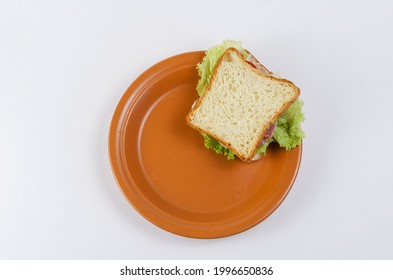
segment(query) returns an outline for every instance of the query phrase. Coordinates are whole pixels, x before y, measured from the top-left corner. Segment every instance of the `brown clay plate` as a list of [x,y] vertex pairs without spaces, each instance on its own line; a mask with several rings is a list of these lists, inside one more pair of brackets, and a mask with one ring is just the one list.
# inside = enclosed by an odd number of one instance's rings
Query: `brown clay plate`
[[288,152],[273,145],[269,146],[268,155],[260,160],[250,164],[244,163],[237,159],[229,160],[204,147],[203,138],[199,133],[186,125],[185,118],[197,96],[195,88],[198,80],[196,64],[202,60],[205,52],[199,51],[180,54],[161,61],[144,72],[133,82],[124,94],[115,111],[110,128],[109,141],[109,153],[113,172],[120,188],[133,207],[149,221],[167,231],[184,236],[198,238],[216,238],[232,235],[251,228],[269,216],[281,203],[289,192],[297,174],[301,159],[301,146]]

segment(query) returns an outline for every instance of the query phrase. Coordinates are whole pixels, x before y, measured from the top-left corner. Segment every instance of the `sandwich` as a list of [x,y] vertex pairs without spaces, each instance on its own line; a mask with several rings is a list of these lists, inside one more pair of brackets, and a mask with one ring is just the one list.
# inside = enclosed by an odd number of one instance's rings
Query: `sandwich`
[[266,155],[268,145],[275,142],[281,147],[289,150],[299,145],[304,137],[304,133],[301,128],[301,122],[305,119],[302,110],[303,102],[299,100],[300,90],[293,82],[278,77],[264,66],[248,51],[243,48],[240,42],[227,40],[220,45],[210,48],[201,62],[197,66],[200,79],[197,85],[197,91],[200,97],[196,100],[186,118],[186,123],[191,127],[197,130],[203,135],[205,146],[220,154],[226,155],[228,159],[238,158],[245,162],[252,162],[260,159],[262,155]]

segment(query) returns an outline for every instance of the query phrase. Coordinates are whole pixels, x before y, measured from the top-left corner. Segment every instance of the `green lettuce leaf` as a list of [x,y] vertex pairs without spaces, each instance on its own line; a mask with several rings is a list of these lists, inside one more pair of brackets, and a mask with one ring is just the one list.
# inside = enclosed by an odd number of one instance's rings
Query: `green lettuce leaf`
[[216,153],[226,155],[228,160],[233,159],[235,158],[235,154],[231,151],[225,147],[223,146],[215,139],[206,134],[202,134],[204,137],[204,143],[206,148],[214,150]]
[[302,107],[304,104],[304,102],[300,100],[296,100],[289,108],[287,111],[278,118],[275,132],[272,138],[278,143],[280,147],[284,147],[286,150],[290,150],[300,144],[305,135],[301,128],[301,123],[305,120],[304,114],[302,111]]
[[268,140],[262,145],[258,148],[257,149],[255,153],[258,155],[261,154],[265,156],[266,156],[266,154],[267,148],[270,143],[274,141],[273,137]]

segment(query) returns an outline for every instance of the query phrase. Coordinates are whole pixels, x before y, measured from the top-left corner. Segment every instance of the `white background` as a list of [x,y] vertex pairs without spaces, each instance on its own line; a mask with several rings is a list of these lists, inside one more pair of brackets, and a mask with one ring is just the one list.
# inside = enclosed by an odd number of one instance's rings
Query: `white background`
[[[0,1],[0,259],[393,259],[393,166],[392,161],[393,121],[393,15],[393,3],[388,1],[157,1]],[[142,71],[164,58],[183,52],[201,50],[220,43],[224,39],[238,39],[270,69],[293,81],[301,88],[306,120],[303,127],[307,134],[300,171],[292,190],[282,205],[266,221],[243,233],[222,239],[202,240],[180,237],[157,228],[134,211],[118,188],[111,171],[107,150],[108,131],[112,115],[117,103],[128,86]]]

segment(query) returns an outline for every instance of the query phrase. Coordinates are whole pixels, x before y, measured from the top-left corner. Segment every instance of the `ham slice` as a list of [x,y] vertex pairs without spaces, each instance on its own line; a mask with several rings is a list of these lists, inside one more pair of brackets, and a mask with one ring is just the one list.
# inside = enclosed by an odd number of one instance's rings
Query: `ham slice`
[[277,123],[277,121],[273,123],[269,128],[265,134],[263,139],[266,141],[270,139],[274,134]]

